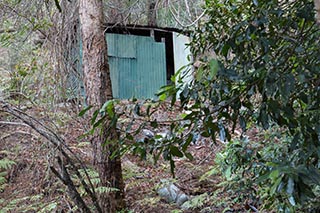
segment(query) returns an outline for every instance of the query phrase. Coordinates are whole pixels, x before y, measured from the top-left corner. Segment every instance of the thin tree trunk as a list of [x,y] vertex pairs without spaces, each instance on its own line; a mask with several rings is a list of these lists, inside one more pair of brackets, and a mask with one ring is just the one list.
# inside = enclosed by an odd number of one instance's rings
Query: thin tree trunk
[[151,26],[157,26],[156,19],[156,11],[157,1],[155,0],[149,0],[148,3],[148,25]]
[[316,20],[319,25],[320,23],[320,0],[314,0],[315,9],[316,15]]
[[123,3],[123,1],[115,0],[108,0],[108,5],[112,5],[107,9],[109,9],[108,20],[108,22],[115,24],[123,23],[124,19],[123,8],[124,8]]
[[[81,27],[82,29],[83,63],[84,82],[87,98],[87,103],[96,107],[100,107],[108,100],[113,98],[107,54],[107,46],[104,31],[104,17],[102,0],[80,0],[79,10]],[[108,120],[104,126],[105,128],[102,134],[96,135],[96,139],[93,143],[97,143],[96,156],[97,159],[96,166],[100,176],[102,186],[116,188],[120,191],[113,191],[107,194],[101,194],[99,197],[101,206],[104,212],[115,212],[124,208],[125,208],[124,195],[124,184],[122,176],[121,160],[120,157],[110,158],[113,151],[117,150],[119,137],[115,128],[107,130],[109,122]]]

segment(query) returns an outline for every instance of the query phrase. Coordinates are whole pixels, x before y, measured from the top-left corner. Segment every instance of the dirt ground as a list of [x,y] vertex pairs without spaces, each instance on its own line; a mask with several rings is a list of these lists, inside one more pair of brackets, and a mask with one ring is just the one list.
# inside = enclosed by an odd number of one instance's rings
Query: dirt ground
[[[214,176],[203,180],[199,179],[213,166],[215,154],[224,146],[223,142],[214,144],[208,140],[203,139],[198,143],[190,145],[189,150],[195,158],[191,161],[186,158],[175,159],[175,172],[176,176],[173,180],[169,163],[161,159],[155,165],[150,154],[144,161],[130,153],[125,154],[122,159],[124,177],[126,185],[125,190],[128,209],[133,212],[223,212],[223,205],[214,203],[209,198],[211,194],[218,190],[222,197],[224,191],[219,185],[222,177]],[[52,162],[51,157],[57,153],[46,140],[20,121],[7,114],[0,113],[0,159],[10,159],[16,163],[6,172],[6,182],[0,192],[0,212],[40,212],[41,208],[43,212],[78,212],[75,208],[65,192],[65,188],[61,183],[52,173],[49,168]],[[89,142],[80,137],[86,130],[83,118],[79,118],[75,112],[68,106],[59,107],[50,111],[44,107],[27,107],[23,106],[25,111],[45,123],[63,137],[69,146],[87,165],[91,165],[93,161],[92,148]],[[198,196],[206,196],[204,200],[193,209],[182,209],[175,204],[167,202],[156,193],[163,179],[169,179],[186,194],[191,198]],[[165,105],[156,116],[168,116],[179,112],[170,110]],[[245,211],[244,204],[236,204],[233,209],[239,209],[233,212],[242,212],[241,208]],[[14,210],[5,211],[10,208]]]

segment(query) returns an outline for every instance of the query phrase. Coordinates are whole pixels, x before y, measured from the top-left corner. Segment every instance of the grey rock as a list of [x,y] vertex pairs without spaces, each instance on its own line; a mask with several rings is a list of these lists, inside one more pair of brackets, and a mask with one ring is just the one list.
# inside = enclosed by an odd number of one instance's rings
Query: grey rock
[[190,198],[184,193],[176,186],[172,183],[168,182],[165,182],[164,186],[158,190],[158,194],[166,200],[167,202],[172,203],[174,202],[180,206]]
[[143,129],[142,132],[147,138],[154,138],[154,136],[155,136],[153,132],[147,129]]
[[155,135],[156,139],[157,137],[156,141],[163,142],[164,140],[168,140],[171,139],[171,135],[169,131],[164,131],[166,132],[160,132]]
[[179,194],[181,195],[177,197],[176,203],[180,206],[184,203],[189,200],[189,197],[185,194]]

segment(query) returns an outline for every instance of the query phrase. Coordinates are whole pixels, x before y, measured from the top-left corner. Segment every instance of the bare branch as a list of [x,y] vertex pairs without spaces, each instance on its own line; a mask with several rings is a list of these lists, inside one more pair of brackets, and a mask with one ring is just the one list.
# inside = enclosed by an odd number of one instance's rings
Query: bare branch
[[67,186],[69,194],[70,197],[81,210],[86,213],[90,213],[91,212],[87,205],[86,205],[84,201],[81,197],[74,184],[65,166],[60,157],[57,157],[57,159],[61,172],[60,174],[55,168],[51,166],[50,168],[53,173]]
[[[194,20],[191,24],[185,25],[179,20],[175,14],[172,9],[173,8],[169,6],[169,10],[175,20],[176,20],[178,24],[184,28],[186,28],[190,27],[194,25],[205,15],[206,11],[206,10],[203,11],[201,15],[196,18],[195,21]],[[170,0],[168,4],[170,5]]]
[[12,122],[4,121],[0,121],[0,124],[7,125],[17,125],[29,127],[27,124],[18,122]]
[[8,28],[10,29],[0,29],[0,34],[5,33],[11,33],[16,32],[16,30],[12,28]]
[[186,6],[187,12],[190,18],[192,17],[188,3],[188,0],[185,0],[185,4]]
[[5,140],[5,139],[10,137],[11,136],[18,134],[22,134],[31,136],[32,137],[37,138],[37,136],[29,132],[21,131],[17,131],[11,134],[4,135],[4,136],[0,138],[0,141]]

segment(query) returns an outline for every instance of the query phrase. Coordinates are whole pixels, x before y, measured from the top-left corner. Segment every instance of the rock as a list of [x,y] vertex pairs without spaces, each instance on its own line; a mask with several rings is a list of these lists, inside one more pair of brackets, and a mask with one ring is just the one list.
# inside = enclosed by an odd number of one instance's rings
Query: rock
[[156,141],[161,142],[165,141],[163,140],[167,140],[171,139],[171,135],[169,131],[164,131],[166,132],[160,132],[155,135],[156,139]]
[[143,129],[142,132],[147,138],[154,138],[154,136],[155,136],[153,132],[147,129]]
[[140,138],[136,139],[137,144],[138,143],[142,143],[141,144],[145,143],[145,138]]
[[167,139],[170,139],[171,136],[169,132],[168,131],[156,133],[156,134],[153,132],[147,129],[143,129],[142,131],[143,137],[144,142],[148,141],[149,139],[153,139],[158,142],[161,142]]
[[179,205],[180,206],[190,198],[184,193],[176,186],[172,183],[168,182],[169,181],[164,180],[164,186],[158,190],[158,194],[162,197],[168,202],[171,203],[173,202]]

